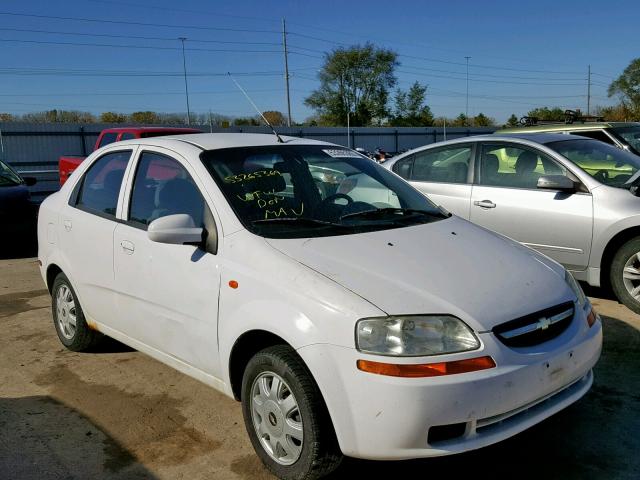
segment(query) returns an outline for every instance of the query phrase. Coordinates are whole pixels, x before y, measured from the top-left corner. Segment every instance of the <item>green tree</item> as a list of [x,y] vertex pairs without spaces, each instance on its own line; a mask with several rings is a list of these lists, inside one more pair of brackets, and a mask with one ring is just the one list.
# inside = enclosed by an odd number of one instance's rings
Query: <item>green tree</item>
[[278,111],[264,111],[263,114],[270,124],[274,126],[283,126],[287,125],[287,120],[285,116],[282,112]]
[[239,118],[235,118],[233,123],[237,126],[259,126],[260,124],[255,118],[251,117],[241,117]]
[[620,76],[609,85],[608,92],[609,97],[618,95],[623,106],[633,113],[636,116],[640,114],[640,57],[631,61]]
[[415,82],[407,92],[400,89],[397,90],[394,98],[395,104],[394,113],[390,120],[391,126],[407,126],[412,127],[433,125],[434,118],[429,106],[425,105],[425,100],[427,87]]
[[130,117],[132,122],[142,124],[160,124],[161,122],[159,117],[156,112],[148,111],[141,111],[137,112],[133,112]]
[[466,127],[470,126],[470,122],[468,118],[464,113],[460,113],[452,122],[450,125],[452,127]]
[[535,117],[540,120],[553,121],[564,121],[565,117],[565,110],[559,107],[541,107],[530,110],[526,115],[530,117]]
[[358,45],[334,50],[325,56],[324,64],[319,74],[320,87],[305,99],[305,104],[316,111],[325,125],[346,125],[348,111],[350,115],[350,123],[354,126],[367,126],[376,123],[380,124],[388,115],[387,107],[389,92],[396,84],[395,69],[398,65],[397,54],[393,51],[375,47],[369,43],[362,46]]
[[495,124],[495,119],[488,117],[482,113],[477,114],[473,119],[473,125],[476,127],[485,127],[494,126]]
[[598,116],[604,117],[605,121],[619,121],[623,122],[630,121],[637,121],[640,119],[640,115],[631,111],[628,107],[621,103],[617,105],[602,107],[595,107],[594,114]]
[[519,125],[519,121],[518,117],[514,114],[512,114],[508,119],[505,125],[505,127],[511,128],[512,127],[516,127]]
[[127,122],[127,115],[125,114],[113,112],[102,112],[99,117],[99,121],[105,123],[123,123]]

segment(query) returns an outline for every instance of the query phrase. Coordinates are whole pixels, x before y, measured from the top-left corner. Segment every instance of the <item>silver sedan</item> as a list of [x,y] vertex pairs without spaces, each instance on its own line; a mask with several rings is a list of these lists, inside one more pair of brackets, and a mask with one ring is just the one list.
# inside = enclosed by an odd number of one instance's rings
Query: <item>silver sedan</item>
[[466,137],[411,150],[382,164],[396,173],[452,213],[512,238],[553,258],[570,270],[575,277],[593,286],[610,286],[619,300],[636,313],[640,312],[640,157],[593,139],[559,134],[537,134],[495,135]]

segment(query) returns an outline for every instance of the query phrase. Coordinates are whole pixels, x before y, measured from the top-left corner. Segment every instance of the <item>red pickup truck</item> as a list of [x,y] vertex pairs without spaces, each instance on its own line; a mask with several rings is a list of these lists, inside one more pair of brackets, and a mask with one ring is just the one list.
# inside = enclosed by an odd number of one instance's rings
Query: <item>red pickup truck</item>
[[[161,127],[122,127],[106,129],[101,132],[94,146],[94,151],[108,144],[119,141],[137,138],[144,138],[160,136],[188,134],[195,133],[202,133],[201,130],[189,128]],[[71,174],[86,157],[80,156],[61,156],[59,159],[59,167],[60,185],[63,185]]]

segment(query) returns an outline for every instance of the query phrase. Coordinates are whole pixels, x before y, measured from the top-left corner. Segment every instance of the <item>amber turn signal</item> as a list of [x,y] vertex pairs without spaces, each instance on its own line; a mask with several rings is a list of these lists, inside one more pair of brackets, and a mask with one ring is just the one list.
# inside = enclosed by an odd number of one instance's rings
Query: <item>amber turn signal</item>
[[398,377],[414,378],[440,376],[471,372],[481,370],[488,369],[496,367],[495,361],[489,356],[485,356],[475,358],[446,362],[423,364],[392,364],[363,360],[357,360],[357,368],[362,371],[375,374]]
[[597,319],[597,314],[593,308],[592,306],[587,316],[587,322],[589,327],[593,326],[595,323]]
[[230,288],[235,289],[237,289],[239,285],[237,281],[233,280],[230,280],[228,283]]

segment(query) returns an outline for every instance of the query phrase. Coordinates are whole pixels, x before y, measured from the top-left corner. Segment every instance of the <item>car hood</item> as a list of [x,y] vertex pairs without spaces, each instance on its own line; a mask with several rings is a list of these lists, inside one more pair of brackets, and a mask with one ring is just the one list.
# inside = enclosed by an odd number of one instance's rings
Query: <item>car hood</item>
[[334,281],[391,315],[408,314],[452,314],[464,320],[477,331],[486,331],[498,324],[573,299],[574,295],[564,280],[564,269],[555,262],[522,245],[454,216],[448,219],[415,226],[359,234],[314,238],[292,239],[266,239],[270,245],[290,257]]

